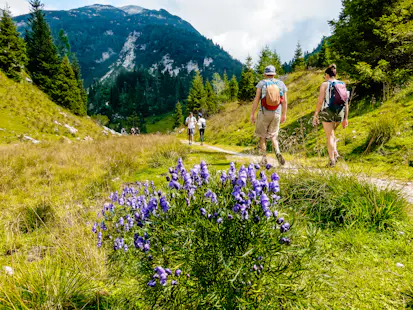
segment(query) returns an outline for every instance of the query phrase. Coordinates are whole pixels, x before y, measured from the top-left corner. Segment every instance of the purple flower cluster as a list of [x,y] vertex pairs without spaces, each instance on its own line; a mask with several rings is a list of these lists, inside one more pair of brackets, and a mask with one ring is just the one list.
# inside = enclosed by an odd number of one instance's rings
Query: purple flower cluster
[[217,195],[209,189],[208,189],[206,193],[204,195],[205,197],[210,199],[212,204],[213,204],[217,205],[218,203]]
[[[180,269],[177,269],[173,275],[172,271],[168,268],[164,268],[160,266],[159,266],[154,269],[155,274],[153,276],[151,281],[149,281],[147,285],[150,287],[155,287],[157,283],[156,280],[159,279],[159,284],[165,287],[168,283],[168,277],[174,277],[179,278],[182,272]],[[170,284],[174,286],[174,285],[178,285],[178,281],[176,280],[171,280]]]
[[145,252],[148,252],[150,249],[150,240],[148,240],[148,237],[146,233],[145,238],[141,236],[139,236],[136,232],[134,235],[134,245],[136,249],[139,249]]

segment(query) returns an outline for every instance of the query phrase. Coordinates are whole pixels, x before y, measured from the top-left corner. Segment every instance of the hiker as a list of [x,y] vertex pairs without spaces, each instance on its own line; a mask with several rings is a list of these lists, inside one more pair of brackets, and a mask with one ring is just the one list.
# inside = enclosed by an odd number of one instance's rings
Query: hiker
[[328,151],[330,160],[328,164],[329,167],[335,167],[337,160],[341,157],[337,150],[337,140],[334,132],[338,127],[341,122],[343,128],[348,127],[348,121],[349,105],[348,107],[349,92],[347,91],[345,83],[336,79],[337,72],[335,64],[331,64],[325,71],[325,79],[326,81],[321,84],[319,97],[313,119],[313,126],[317,126],[321,120],[326,135]]
[[189,115],[186,119],[185,123],[188,127],[188,137],[189,145],[192,145],[194,133],[196,122],[197,124],[196,118],[194,117],[192,112],[191,111]]
[[136,135],[136,131],[134,127],[133,127],[130,129],[131,135]]
[[202,113],[198,113],[198,123],[197,123],[200,135],[201,145],[203,145],[204,139],[204,134],[206,126],[206,122],[205,118],[202,117]]
[[[268,65],[264,71],[264,79],[259,82],[256,86],[256,95],[253,104],[250,118],[252,123],[256,125],[255,135],[260,138],[259,147],[261,153],[263,157],[261,162],[264,166],[268,163],[266,157],[266,139],[271,140],[276,157],[280,165],[285,165],[285,160],[280,151],[278,139],[280,124],[286,121],[287,107],[287,87],[281,80],[275,79],[276,71],[274,65]],[[258,107],[260,100],[261,104],[258,114],[257,121],[255,118],[255,113]]]
[[121,134],[123,135],[127,135],[126,129],[124,128],[121,129]]

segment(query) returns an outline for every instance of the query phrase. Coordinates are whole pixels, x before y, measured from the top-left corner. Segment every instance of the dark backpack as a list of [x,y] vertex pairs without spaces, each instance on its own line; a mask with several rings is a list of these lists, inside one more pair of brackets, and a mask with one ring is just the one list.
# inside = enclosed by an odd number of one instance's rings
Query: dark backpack
[[206,127],[206,122],[207,121],[201,123],[201,129],[205,129]]
[[336,111],[338,111],[342,109],[346,104],[348,100],[348,94],[345,82],[339,81],[338,80],[333,82],[328,82],[328,94],[329,94],[327,102],[328,102],[328,106],[331,110]]

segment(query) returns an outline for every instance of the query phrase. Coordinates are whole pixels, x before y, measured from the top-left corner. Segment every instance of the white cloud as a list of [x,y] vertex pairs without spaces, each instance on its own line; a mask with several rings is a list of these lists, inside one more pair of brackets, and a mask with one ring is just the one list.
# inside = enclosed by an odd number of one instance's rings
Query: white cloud
[[[189,22],[202,34],[219,44],[233,56],[243,61],[249,53],[255,60],[260,49],[267,44],[279,52],[283,61],[287,61],[291,58],[297,42],[299,39],[304,50],[312,50],[320,40],[322,35],[328,35],[330,31],[327,21],[338,17],[341,9],[341,0],[254,0],[156,0],[75,0],[69,3],[63,3],[57,0],[48,0],[47,5],[61,9],[65,9],[88,5],[94,3],[111,4],[115,6],[132,5],[137,5],[150,9],[158,9],[163,8]],[[12,9],[13,14],[22,14],[28,12],[28,3],[24,0],[13,0]],[[0,0],[0,7],[4,5],[6,0]]]

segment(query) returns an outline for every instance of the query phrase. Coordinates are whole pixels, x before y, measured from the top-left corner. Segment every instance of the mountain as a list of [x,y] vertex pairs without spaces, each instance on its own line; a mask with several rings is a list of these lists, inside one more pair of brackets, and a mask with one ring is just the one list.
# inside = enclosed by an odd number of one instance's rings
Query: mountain
[[[56,39],[61,28],[65,31],[69,38],[73,52],[77,54],[86,86],[90,85],[95,79],[106,79],[122,69],[131,71],[136,67],[159,69],[164,72],[168,71],[172,75],[176,75],[180,72],[191,73],[194,69],[199,69],[205,78],[211,78],[214,71],[223,74],[225,70],[229,77],[233,74],[239,76],[242,69],[242,64],[233,58],[219,46],[199,33],[192,25],[179,17],[171,14],[165,10],[150,10],[137,6],[129,5],[118,8],[108,5],[97,4],[66,11],[44,11],[47,20]],[[24,33],[29,15],[22,15],[14,18],[20,32]]]

